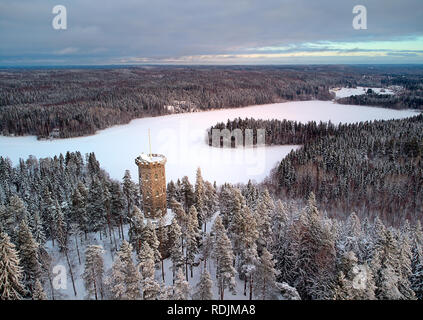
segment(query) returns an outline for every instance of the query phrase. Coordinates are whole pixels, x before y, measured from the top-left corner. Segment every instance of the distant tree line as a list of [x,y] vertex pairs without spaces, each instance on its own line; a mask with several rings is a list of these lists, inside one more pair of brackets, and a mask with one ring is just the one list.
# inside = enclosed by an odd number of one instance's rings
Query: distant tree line
[[[156,66],[101,69],[61,69],[23,70],[5,69],[0,71],[0,132],[4,135],[35,135],[41,138],[53,136],[63,138],[92,134],[99,130],[118,124],[127,123],[134,118],[224,108],[230,108],[286,101],[309,100],[331,100],[334,96],[328,91],[332,87],[339,86],[354,87],[359,85],[368,86],[402,85],[409,91],[401,97],[392,99],[401,99],[401,106],[395,103],[386,103],[387,107],[408,107],[417,108],[421,100],[422,69],[405,67],[325,66],[222,67],[160,67]],[[352,103],[347,99],[342,103]]]

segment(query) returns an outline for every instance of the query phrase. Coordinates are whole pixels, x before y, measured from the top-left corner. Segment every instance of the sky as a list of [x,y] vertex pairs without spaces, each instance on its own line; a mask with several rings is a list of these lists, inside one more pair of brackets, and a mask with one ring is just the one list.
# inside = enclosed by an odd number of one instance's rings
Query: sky
[[[0,66],[26,66],[148,64],[202,65],[207,64],[223,65],[228,64],[355,64],[368,63],[423,64],[423,0],[233,0],[46,0],[0,0]],[[66,29],[55,30],[52,23],[56,15],[52,11],[57,4],[66,7]],[[358,5],[365,6],[367,15],[367,29],[357,29],[353,27],[353,20],[359,13],[353,13],[353,8]]]

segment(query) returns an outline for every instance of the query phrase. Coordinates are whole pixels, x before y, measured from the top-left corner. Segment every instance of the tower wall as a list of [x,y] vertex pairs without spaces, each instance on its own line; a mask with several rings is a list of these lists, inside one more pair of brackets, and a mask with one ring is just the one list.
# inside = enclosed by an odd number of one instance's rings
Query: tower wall
[[154,154],[150,155],[153,160],[147,162],[145,158],[139,157],[136,160],[139,170],[139,174],[140,190],[142,194],[143,200],[144,215],[148,218],[159,218],[157,211],[161,210],[163,215],[165,215],[167,210],[166,195],[166,183],[165,168],[166,158],[161,155]]

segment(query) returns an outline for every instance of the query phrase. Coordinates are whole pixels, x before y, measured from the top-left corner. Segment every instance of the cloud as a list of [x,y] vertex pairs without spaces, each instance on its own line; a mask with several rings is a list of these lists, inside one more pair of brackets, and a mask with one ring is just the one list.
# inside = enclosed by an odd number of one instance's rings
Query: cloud
[[61,50],[53,52],[58,55],[67,55],[76,53],[80,50],[77,48],[72,47],[68,47]]
[[[275,57],[271,56],[255,56],[248,60],[247,56],[238,56],[253,53],[297,53],[313,51],[352,52],[356,51],[369,52],[380,49],[389,50],[417,50],[423,30],[422,7],[421,0],[361,0],[360,4],[366,5],[368,14],[368,30],[356,30],[352,29],[352,8],[357,4],[357,0],[264,0],[186,0],[182,1],[166,0],[149,1],[145,0],[63,0],[59,3],[67,7],[67,30],[54,30],[50,24],[54,16],[51,11],[58,1],[46,0],[26,0],[14,1],[0,0],[0,65],[12,60],[26,61],[30,64],[32,60],[58,59],[68,64],[93,63],[114,63],[118,61],[168,61],[175,64],[179,61],[211,61],[214,56],[219,61],[252,61]],[[292,59],[310,59],[310,55],[293,54],[277,57],[285,61]],[[406,56],[397,56],[397,62],[405,62]],[[313,59],[319,56],[314,54]],[[383,41],[386,45],[381,47]]]

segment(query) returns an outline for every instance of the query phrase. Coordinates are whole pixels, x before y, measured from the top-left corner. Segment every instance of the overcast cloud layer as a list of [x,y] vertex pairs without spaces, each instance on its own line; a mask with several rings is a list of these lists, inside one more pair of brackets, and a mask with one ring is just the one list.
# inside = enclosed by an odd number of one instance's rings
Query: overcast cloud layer
[[[287,63],[423,63],[423,0],[415,0],[227,0],[118,0],[25,0],[13,1],[0,0],[0,65],[37,65],[171,63],[180,64],[264,64]],[[360,4],[367,7],[368,30],[356,30],[352,27],[353,7]],[[59,4],[67,7],[67,30],[54,30],[52,26],[52,8]]]

